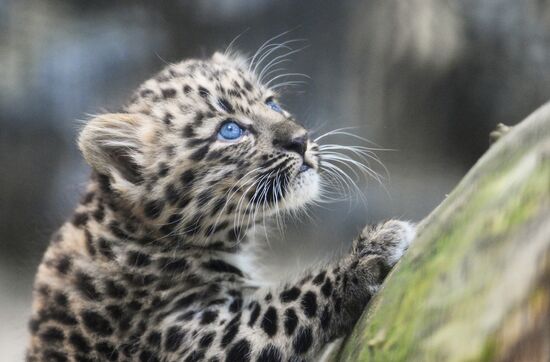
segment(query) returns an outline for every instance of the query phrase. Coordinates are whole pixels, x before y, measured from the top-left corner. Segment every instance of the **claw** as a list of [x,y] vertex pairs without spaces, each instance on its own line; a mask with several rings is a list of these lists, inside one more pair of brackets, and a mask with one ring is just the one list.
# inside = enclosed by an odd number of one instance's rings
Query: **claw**
[[491,132],[489,136],[490,145],[492,145],[509,132],[512,128],[513,127],[509,126],[499,123],[496,128],[496,129]]

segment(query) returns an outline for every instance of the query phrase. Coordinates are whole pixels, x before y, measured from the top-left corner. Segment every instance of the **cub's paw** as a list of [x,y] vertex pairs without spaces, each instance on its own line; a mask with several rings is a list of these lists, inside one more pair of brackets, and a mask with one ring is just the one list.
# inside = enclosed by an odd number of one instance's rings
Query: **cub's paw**
[[415,238],[416,228],[414,224],[409,222],[396,220],[391,220],[374,226],[366,226],[354,243],[354,252],[361,257],[369,255],[376,255],[380,256],[384,259],[388,266],[393,267],[401,257]]

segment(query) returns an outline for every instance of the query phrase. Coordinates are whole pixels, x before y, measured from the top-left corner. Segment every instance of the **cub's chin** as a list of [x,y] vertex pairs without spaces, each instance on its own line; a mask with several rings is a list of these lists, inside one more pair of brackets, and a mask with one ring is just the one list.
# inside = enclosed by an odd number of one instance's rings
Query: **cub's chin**
[[316,170],[310,168],[305,171],[300,172],[294,176],[292,180],[288,185],[288,189],[281,206],[285,209],[290,210],[297,209],[314,200],[318,197],[320,190],[320,177]]

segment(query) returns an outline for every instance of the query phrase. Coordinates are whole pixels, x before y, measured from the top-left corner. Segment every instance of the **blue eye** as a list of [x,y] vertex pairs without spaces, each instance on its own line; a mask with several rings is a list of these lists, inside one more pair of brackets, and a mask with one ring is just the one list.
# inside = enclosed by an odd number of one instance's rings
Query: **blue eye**
[[275,102],[272,98],[268,98],[265,103],[266,103],[267,107],[268,106],[273,110],[279,113],[283,113],[283,111],[279,104]]
[[225,140],[235,140],[239,138],[243,135],[244,132],[243,128],[233,121],[228,121],[224,122],[219,130],[218,135],[219,138]]

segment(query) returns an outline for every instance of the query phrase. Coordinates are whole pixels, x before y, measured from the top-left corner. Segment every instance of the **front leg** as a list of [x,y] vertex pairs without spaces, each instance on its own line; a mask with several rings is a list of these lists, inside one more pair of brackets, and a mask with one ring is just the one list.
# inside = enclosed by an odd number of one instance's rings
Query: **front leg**
[[[166,344],[171,350],[167,360],[187,360],[264,361],[303,361],[314,360],[325,344],[349,331],[360,315],[371,297],[378,289],[388,272],[399,259],[414,236],[414,229],[408,222],[390,221],[377,226],[365,228],[354,243],[351,254],[340,260],[305,274],[296,282],[284,284],[277,288],[260,289],[245,297],[244,290],[227,289],[227,295],[234,295],[223,304],[206,306],[195,306],[189,309],[201,311],[191,314],[191,320],[181,317],[174,319],[164,332]],[[173,340],[180,342],[181,346],[173,346]]]

